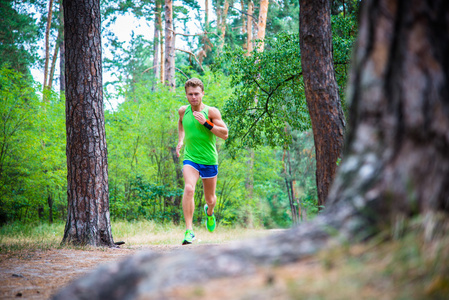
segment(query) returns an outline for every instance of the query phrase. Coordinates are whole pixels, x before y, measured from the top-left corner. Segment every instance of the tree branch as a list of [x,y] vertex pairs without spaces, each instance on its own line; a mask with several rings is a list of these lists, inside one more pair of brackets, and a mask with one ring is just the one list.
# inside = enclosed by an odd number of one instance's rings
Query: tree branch
[[266,92],[265,90],[261,88],[257,81],[254,78],[253,80],[259,88],[260,89],[267,94],[267,98],[265,103],[265,107],[263,112],[253,123],[243,137],[244,138],[248,135],[251,130],[266,112],[268,114],[271,119],[272,117],[268,108],[269,101],[271,97],[279,87],[283,85],[283,84],[296,78],[302,75],[302,72],[298,73],[300,74],[293,75],[281,82],[270,92]]
[[174,68],[179,71],[181,73],[188,79],[190,78],[183,72],[183,71],[176,67]]
[[261,90],[266,94],[267,94],[268,96],[269,92],[265,91],[259,84],[256,79],[252,78],[251,78],[256,84],[260,90]]
[[190,34],[178,33],[171,29],[168,29],[168,30],[173,32],[176,35],[180,35],[188,37],[191,36],[198,36],[210,34],[216,35],[217,37],[221,39],[221,38],[218,34],[211,32],[203,31],[205,32],[194,34]]
[[194,57],[197,63],[198,63],[204,73],[204,70],[201,64],[195,55],[190,51],[185,50],[177,48],[174,49],[180,51],[181,51],[189,54]]
[[[231,6],[228,8],[231,8],[241,13],[242,14],[249,16],[254,19],[256,20],[259,18],[257,17],[256,17],[253,15],[247,13],[239,9],[235,8]],[[254,8],[256,8],[255,6]]]
[[267,110],[264,110],[260,116],[254,121],[248,130],[242,138],[244,139],[249,133],[252,129],[257,123],[266,112],[267,114]]
[[149,71],[150,70],[160,66],[159,64],[157,65],[156,65],[152,67],[146,69],[140,74],[143,74]]

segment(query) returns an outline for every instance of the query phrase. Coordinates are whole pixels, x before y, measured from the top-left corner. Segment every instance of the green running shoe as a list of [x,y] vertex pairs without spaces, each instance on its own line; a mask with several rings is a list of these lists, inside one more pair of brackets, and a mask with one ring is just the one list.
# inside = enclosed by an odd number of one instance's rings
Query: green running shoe
[[205,225],[206,223],[206,228],[211,232],[213,232],[215,230],[216,226],[216,221],[215,216],[213,213],[212,216],[210,216],[207,214],[208,206],[209,205],[205,204],[204,209],[204,210],[206,216],[206,220]]
[[195,239],[195,234],[194,236],[193,230],[186,230],[185,233],[184,239],[182,243],[183,244],[181,245],[192,244]]

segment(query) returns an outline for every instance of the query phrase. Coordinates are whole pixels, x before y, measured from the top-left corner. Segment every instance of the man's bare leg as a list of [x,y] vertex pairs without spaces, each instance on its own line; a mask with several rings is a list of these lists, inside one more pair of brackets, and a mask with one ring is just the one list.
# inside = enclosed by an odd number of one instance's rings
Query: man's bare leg
[[217,180],[217,176],[216,176],[212,178],[203,179],[204,194],[205,200],[208,206],[208,210],[207,213],[210,217],[213,214],[214,208],[216,204],[216,195],[215,195]]
[[194,203],[194,196],[195,188],[197,181],[199,177],[199,172],[189,165],[185,165],[183,168],[183,172],[185,184],[183,198],[182,203],[184,216],[186,227],[186,229],[191,230],[193,229],[193,223],[192,225],[193,220],[194,208],[195,208]]

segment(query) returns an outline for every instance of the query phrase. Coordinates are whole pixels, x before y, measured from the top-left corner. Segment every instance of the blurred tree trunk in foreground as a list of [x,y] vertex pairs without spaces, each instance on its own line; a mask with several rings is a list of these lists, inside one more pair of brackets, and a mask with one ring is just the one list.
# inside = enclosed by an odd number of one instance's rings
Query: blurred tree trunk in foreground
[[341,155],[344,138],[345,121],[338,90],[333,62],[332,37],[330,13],[330,0],[311,1],[300,0],[300,37],[301,61],[304,83],[304,89],[312,125],[315,143],[316,155],[316,178],[318,194],[318,205],[325,205],[326,198],[336,172],[338,159]]
[[384,1],[368,1],[363,8],[357,47],[355,52],[348,97],[350,104],[350,130],[347,136],[348,147],[331,195],[327,204],[331,205],[349,200],[356,205],[365,202],[375,210],[373,218],[384,219],[386,215],[410,215],[431,210],[449,210],[449,32],[449,2],[444,0],[434,1]]
[[[427,213],[430,221],[424,224],[424,234],[435,234],[444,227],[438,225],[438,219],[432,213],[445,212],[444,218],[448,221],[449,200],[449,62],[447,54],[449,50],[449,3],[445,0],[428,1],[420,0],[410,1],[366,0],[363,4],[361,25],[352,73],[349,94],[351,105],[351,127],[343,160],[335,179],[325,210],[311,221],[287,231],[237,245],[229,245],[185,251],[168,255],[152,252],[133,256],[124,261],[102,268],[72,284],[57,294],[54,299],[139,299],[164,298],[166,292],[177,286],[202,282],[216,278],[256,274],[257,270],[266,266],[277,266],[294,262],[340,242],[359,242],[371,237],[406,217]],[[441,293],[448,291],[441,285]]]
[[78,245],[113,246],[109,214],[108,168],[103,105],[103,96],[101,54],[101,30],[100,5],[99,0],[64,1],[64,33],[66,49],[66,122],[67,135],[68,211],[66,226],[62,243],[68,243]]

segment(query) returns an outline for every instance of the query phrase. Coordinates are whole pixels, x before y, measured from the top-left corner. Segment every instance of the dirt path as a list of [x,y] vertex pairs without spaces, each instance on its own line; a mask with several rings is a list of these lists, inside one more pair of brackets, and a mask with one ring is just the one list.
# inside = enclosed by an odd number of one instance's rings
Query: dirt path
[[[259,267],[253,275],[217,279],[204,283],[175,287],[159,293],[144,295],[139,300],[150,299],[200,300],[221,299],[256,299],[260,300],[321,299],[331,300],[352,299],[426,299],[426,297],[415,296],[411,293],[405,293],[406,297],[399,297],[397,291],[406,291],[412,287],[402,282],[403,289],[398,289],[396,284],[382,271],[389,267],[389,260],[385,259],[388,248],[377,253],[375,249],[364,246],[354,246],[348,249],[336,250],[327,253],[319,254],[285,266]],[[90,249],[86,250],[56,249],[44,251],[24,251],[7,254],[0,254],[0,299],[47,299],[58,290],[73,280],[95,269],[100,265],[120,260],[139,251],[172,252],[177,250],[188,251],[199,248],[218,246],[224,244],[195,244],[188,246],[169,245],[125,247],[118,249]]]
[[[48,299],[54,292],[74,279],[83,275],[103,264],[119,260],[128,255],[141,251],[170,252],[181,248],[182,246],[165,245],[157,246],[112,249],[90,250],[81,250],[59,249],[44,251],[34,251],[9,254],[0,254],[0,299]],[[197,247],[207,247],[212,245],[204,244],[188,246],[188,249],[193,249]]]
[[[187,251],[201,247],[207,247],[216,246],[213,244],[198,244],[189,246],[166,245],[139,247],[133,248],[82,250],[56,249],[45,251],[27,251],[0,255],[0,299],[47,299],[58,290],[73,280],[93,270],[102,264],[120,260],[139,251],[172,252],[180,249]],[[176,287],[160,294],[153,294],[145,295],[142,299],[193,299],[197,300],[222,299],[276,299],[280,300],[295,299],[307,299],[314,295],[320,295],[320,287],[313,287],[314,283],[321,282],[323,278],[335,277],[325,284],[331,286],[338,276],[336,271],[325,271],[318,258],[311,257],[300,262],[277,268],[260,268],[255,274],[248,276],[212,280],[206,284],[197,284]],[[329,297],[328,293],[321,294],[323,299],[348,299],[357,292],[353,290],[348,290],[343,293],[341,289],[335,297]],[[379,294],[370,292],[368,298],[373,299]],[[297,287],[298,279],[300,279],[301,292],[298,292],[299,287]],[[298,294],[303,296],[298,298]]]

